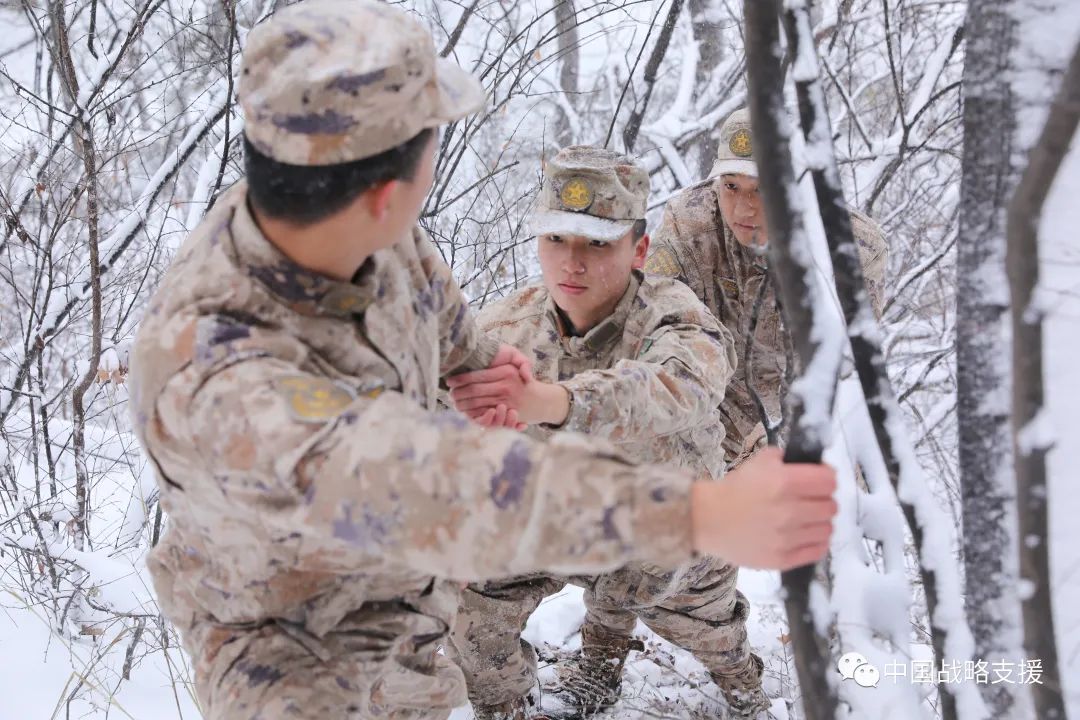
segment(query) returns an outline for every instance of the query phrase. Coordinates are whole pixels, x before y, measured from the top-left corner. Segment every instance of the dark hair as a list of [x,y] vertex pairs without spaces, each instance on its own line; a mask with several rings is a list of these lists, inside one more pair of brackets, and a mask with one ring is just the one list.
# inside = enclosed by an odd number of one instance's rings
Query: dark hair
[[635,221],[635,222],[631,229],[632,233],[631,235],[632,243],[637,243],[646,234],[647,226],[646,220],[640,219]]
[[346,163],[318,166],[301,166],[279,162],[258,151],[245,135],[244,140],[245,168],[250,199],[256,208],[270,217],[302,224],[310,224],[335,214],[350,204],[362,193],[380,183],[395,180],[411,181],[415,176],[422,154],[434,133],[434,129],[425,129],[409,140],[377,155]]

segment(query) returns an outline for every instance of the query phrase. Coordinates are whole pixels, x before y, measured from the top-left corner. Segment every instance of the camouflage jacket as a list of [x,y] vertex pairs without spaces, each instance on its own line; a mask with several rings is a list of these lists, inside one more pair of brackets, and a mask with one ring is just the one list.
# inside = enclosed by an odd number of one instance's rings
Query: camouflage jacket
[[[691,555],[688,473],[660,467],[636,468],[617,454],[568,433],[545,446],[510,430],[486,431],[453,412],[433,411],[440,376],[488,365],[497,346],[479,333],[454,278],[423,231],[373,255],[350,284],[335,281],[297,267],[264,238],[247,207],[244,182],[227,192],[183,245],[148,307],[133,350],[131,384],[135,429],[155,471],[170,524],[148,560],[161,606],[183,633],[202,689],[220,673],[229,632],[271,623],[294,635],[316,657],[358,653],[376,662],[421,653],[430,660],[456,613],[457,582],[538,571],[597,572],[640,558],[676,563]],[[447,677],[417,676],[414,691],[422,699],[433,684],[450,690],[448,703],[465,701],[460,673],[454,668]]]
[[[771,420],[779,419],[786,386],[787,340],[773,288],[767,274],[766,255],[740,244],[723,221],[717,196],[719,179],[710,179],[680,192],[667,203],[661,226],[652,239],[652,250],[645,269],[650,274],[676,278],[684,282],[734,335],[738,366],[721,409],[726,429],[725,449],[729,465],[753,451],[765,439],[760,415],[747,382],[747,369],[751,369],[753,384]],[[887,248],[879,227],[864,215],[852,210],[852,225],[874,310],[880,314]],[[758,309],[752,351],[747,364],[747,343],[756,305]]]
[[[717,409],[736,366],[731,336],[683,284],[662,278],[646,278],[636,271],[613,313],[582,337],[568,336],[561,316],[543,285],[531,285],[483,309],[477,322],[500,340],[518,348],[533,360],[536,378],[549,382],[559,382],[572,393],[571,411],[560,431],[582,432],[610,440],[630,456],[642,462],[673,464],[688,468],[700,476],[722,477],[724,464],[721,442],[725,431]],[[552,428],[534,427],[528,431],[543,440],[554,435]]]

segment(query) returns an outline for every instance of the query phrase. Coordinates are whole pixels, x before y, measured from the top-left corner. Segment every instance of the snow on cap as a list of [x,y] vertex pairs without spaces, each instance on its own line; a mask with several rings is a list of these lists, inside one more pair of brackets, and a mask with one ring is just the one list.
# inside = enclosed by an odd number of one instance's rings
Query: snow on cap
[[753,155],[753,141],[748,108],[740,108],[729,115],[720,129],[718,156],[708,177],[717,177],[724,174],[738,174],[757,177],[757,167]]
[[437,57],[429,30],[404,11],[377,0],[305,0],[284,8],[250,31],[243,54],[237,95],[245,116],[245,134],[260,152],[282,163],[305,166],[340,164],[371,157],[404,143],[424,130],[454,121],[482,108],[486,97],[479,81],[453,63]]
[[531,233],[535,235],[560,234],[583,236],[598,241],[609,242],[617,240],[627,233],[637,220],[645,219],[651,180],[647,171],[635,158],[608,149],[586,146],[571,146],[561,150],[547,163],[539,197],[531,210],[528,222]]

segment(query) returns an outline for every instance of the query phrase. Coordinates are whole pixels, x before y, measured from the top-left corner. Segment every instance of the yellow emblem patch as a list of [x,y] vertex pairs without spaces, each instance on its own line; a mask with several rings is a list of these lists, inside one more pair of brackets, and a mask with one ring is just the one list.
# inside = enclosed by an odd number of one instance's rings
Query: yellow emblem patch
[[751,157],[753,148],[751,134],[749,130],[743,128],[736,131],[731,137],[729,141],[729,148],[732,153],[739,157]]
[[336,416],[350,404],[355,397],[355,393],[325,378],[305,376],[294,376],[276,380],[274,384],[278,392],[285,397],[290,414],[297,420],[303,422],[323,422]]
[[659,248],[649,256],[645,264],[644,269],[646,273],[668,277],[678,277],[682,269],[670,248],[663,247]]
[[560,191],[560,200],[566,208],[576,211],[581,211],[586,209],[592,204],[594,195],[593,190],[589,183],[585,180],[581,178],[574,178],[563,185]]

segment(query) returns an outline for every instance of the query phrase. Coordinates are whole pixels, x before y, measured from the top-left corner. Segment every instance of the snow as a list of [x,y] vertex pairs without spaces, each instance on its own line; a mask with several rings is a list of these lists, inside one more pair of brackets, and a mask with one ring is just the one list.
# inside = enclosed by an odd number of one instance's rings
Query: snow
[[1061,675],[1069,716],[1080,717],[1080,527],[1075,520],[1080,514],[1080,497],[1075,480],[1080,461],[1080,423],[1076,409],[1076,399],[1080,397],[1080,303],[1080,237],[1076,230],[1080,223],[1080,141],[1075,137],[1047,199],[1040,231],[1040,286],[1057,299],[1044,318],[1045,414],[1056,429],[1058,437],[1070,441],[1054,443],[1047,454],[1051,579]]
[[[815,624],[823,631],[834,623],[839,650],[861,652],[882,671],[891,663],[932,659],[932,648],[915,640],[921,610],[907,605],[919,592],[908,537],[870,428],[861,390],[853,379],[841,382],[831,423],[818,402],[831,382],[830,364],[846,345],[837,311],[812,329],[827,351],[799,387],[812,411],[810,420],[831,443],[825,457],[842,471],[829,595],[820,581],[811,586]],[[0,564],[0,720],[66,715],[65,698],[81,681],[83,688],[71,705],[70,717],[198,717],[185,656],[175,647],[162,652],[156,620],[145,626],[153,647],[140,646],[131,681],[118,679],[136,618],[116,616],[98,637],[51,633],[47,609],[26,599]],[[1048,448],[1051,574],[1063,680],[1071,715],[1080,716],[1080,504],[1072,475],[1080,460],[1074,399],[1080,396],[1080,288],[1079,284],[1080,154],[1075,143],[1046,212],[1043,279],[1028,311],[1046,319],[1046,407],[1021,434],[1023,448]],[[22,489],[17,498],[41,515],[49,545],[59,562],[81,567],[93,603],[127,615],[157,614],[142,558],[157,484],[126,429],[125,387],[93,386],[87,396],[95,420],[87,433],[95,509],[93,550],[68,548],[64,524],[73,519],[71,492],[34,504],[30,456],[14,441],[0,445],[0,473],[11,463]],[[618,98],[639,48],[650,49],[643,30],[664,5],[636,3],[596,18],[581,40],[580,78],[596,78],[602,90],[567,98],[554,79],[562,63],[551,40],[542,47],[551,61],[534,73],[535,86],[499,111],[509,116],[498,137],[472,136],[458,172],[465,179],[485,164],[484,145],[498,144],[521,166],[470,198],[489,193],[491,206],[509,205],[536,173],[531,134],[541,135],[555,105],[565,113],[573,138],[595,143],[595,107]],[[939,142],[932,127],[948,118],[923,108],[956,76],[960,52],[950,55],[951,32],[915,34],[894,26],[894,44],[907,77],[900,122],[882,128],[895,114],[889,69],[870,62],[856,69],[815,57],[805,42],[789,75],[810,80],[818,60],[844,85],[844,103],[834,102],[834,116],[870,138],[862,159],[847,157],[861,193],[877,185],[906,141],[905,162],[918,157],[922,144]],[[149,197],[224,102],[224,77],[212,66],[193,106],[180,108],[164,97],[148,99],[146,113],[168,116],[178,122],[135,130],[167,137],[171,153],[124,158],[143,169],[127,203],[104,219],[103,259],[142,221],[149,236],[162,230],[165,257],[205,211],[224,147],[220,126],[202,141],[173,191],[181,213],[160,213]],[[705,90],[694,87],[702,53],[683,14],[638,145],[651,170],[666,165],[653,202],[672,191],[671,174],[681,186],[698,181],[696,166],[681,147],[687,137],[714,132],[719,120],[747,101],[741,84],[725,89],[720,81],[741,62],[740,47],[733,44]],[[956,414],[954,395],[925,400],[916,419],[888,407],[889,432],[904,455],[900,496],[912,502],[928,535],[924,563],[936,571],[944,600],[934,621],[949,628],[948,658],[970,658],[973,643],[964,622],[955,525],[944,480],[921,468],[908,437],[935,444]],[[637,626],[649,650],[630,659],[624,702],[610,718],[719,717],[721,704],[696,661]],[[766,659],[766,689],[787,699],[798,695],[777,573],[742,572],[740,586],[751,601],[750,641]],[[17,159],[16,171],[1,177],[7,197],[18,199],[59,164],[48,156],[51,139],[31,113],[7,111],[33,101],[16,93],[0,98],[3,171],[9,154]],[[69,304],[85,305],[88,270],[74,253],[73,273],[55,286],[51,303],[4,326],[65,333],[54,347],[57,368],[85,370],[83,322]],[[932,715],[936,691],[884,679],[872,690],[832,675],[850,718],[912,718]],[[1032,47],[1047,57],[1067,55],[1080,32],[1076,2],[1048,0],[1019,18]],[[570,588],[545,601],[524,632],[527,639],[563,652],[578,647],[582,591]],[[944,231],[894,285],[894,318],[917,303],[943,279],[939,267],[953,251],[954,233]],[[103,52],[99,60],[82,63],[80,105],[120,98],[130,89],[115,77],[104,90],[97,87],[113,55]],[[816,218],[805,229],[823,308],[831,272]],[[49,422],[61,481],[69,483],[71,426],[61,415]],[[0,505],[0,543],[38,547],[37,538],[18,529],[19,505]],[[0,41],[4,70],[28,77],[33,52],[9,54],[29,33],[13,30]],[[1028,107],[1044,104],[1053,85],[1042,68],[1014,79]],[[820,125],[798,155],[805,168],[829,167],[827,136]],[[118,328],[98,367],[107,373],[126,367],[125,328]],[[38,393],[28,386],[13,394],[13,367],[0,364],[0,410]],[[879,220],[897,223],[926,199],[917,197],[878,203]],[[879,37],[880,8],[847,15],[842,24]],[[490,231],[500,248],[513,247],[513,223],[525,208],[522,201]],[[486,61],[485,50],[468,32],[454,52],[464,65]],[[945,362],[920,377],[921,364],[904,374],[903,385],[946,380],[951,371]],[[1032,141],[1042,118],[1032,111],[1022,117],[1018,153]],[[441,216],[483,227],[486,220],[472,203]],[[515,70],[510,57],[492,66],[495,97]],[[838,3],[824,3],[815,35],[839,24]],[[534,264],[527,250],[510,256],[516,277],[532,274]],[[865,312],[846,332],[876,338],[877,326]],[[931,200],[944,214],[957,203],[955,182]],[[5,421],[4,432],[23,432],[30,421],[19,407]],[[493,251],[466,246],[455,250],[483,268]],[[9,332],[0,339],[6,357],[18,358],[20,337]],[[6,29],[23,28],[23,14],[0,8]],[[962,720],[980,716],[970,692],[961,697]],[[720,22],[728,17],[722,2],[711,2],[704,15]],[[43,199],[63,203],[71,198],[52,185],[42,190]],[[910,316],[885,331],[889,344],[909,328]],[[987,276],[987,290],[1005,300],[1003,278]],[[798,717],[793,705],[777,701],[775,718]],[[256,13],[241,7],[241,18],[263,17],[274,4],[266,0]],[[506,286],[507,278],[493,269],[485,288]],[[857,461],[864,469],[865,487],[856,484],[851,466]],[[939,338],[951,336],[950,319],[940,318]],[[902,20],[915,28],[922,5]],[[946,108],[956,100],[951,92],[934,101]],[[1008,397],[997,394],[987,402],[1006,408]],[[788,0],[786,7],[803,10],[806,0]],[[235,116],[229,131],[236,138],[241,126]],[[551,666],[542,662],[541,677],[551,677]],[[250,22],[240,22],[241,45]],[[164,83],[191,82],[178,74]],[[7,255],[26,251],[12,242]],[[956,147],[932,150],[948,156]],[[25,142],[37,151],[23,155]],[[472,717],[464,708],[454,718]]]
[[115,348],[109,347],[102,351],[98,367],[99,371],[109,373],[120,369],[120,365],[119,357],[116,352]]
[[[836,303],[831,300],[831,262],[820,216],[816,211],[816,197],[811,176],[801,171],[806,167],[804,139],[801,132],[793,131],[792,111],[786,108],[777,108],[781,135],[789,137],[795,177],[801,179],[788,188],[787,193],[792,210],[803,215],[804,227],[794,227],[790,242],[793,259],[808,271],[808,288],[815,312],[810,337],[818,345],[815,353],[804,369],[803,374],[792,383],[790,393],[801,398],[804,413],[800,420],[800,427],[811,441],[826,446],[830,443],[833,390],[846,340],[842,321]],[[807,213],[805,208],[815,208],[814,212]]]
[[[606,720],[639,720],[644,717],[700,719],[725,717],[719,690],[709,682],[705,668],[688,653],[665,643],[639,621],[633,635],[643,640],[647,650],[630,654],[625,668],[622,698],[617,708],[597,716]],[[791,697],[795,670],[784,619],[784,610],[779,600],[780,578],[776,572],[741,570],[738,587],[751,603],[748,633],[751,644],[765,661],[764,687],[774,696]],[[560,592],[545,599],[527,623],[522,636],[540,650],[539,682],[541,686],[554,680],[554,666],[550,659],[580,648],[580,627],[584,619],[583,590],[569,584]],[[774,700],[772,712],[776,720],[799,717],[783,700]],[[454,710],[450,720],[470,720],[474,716],[470,707]],[[540,693],[543,707],[553,709],[559,707],[556,701]]]
[[[136,207],[111,230],[99,243],[99,256],[101,260],[103,274],[107,273],[111,264],[111,255],[138,226],[145,221],[151,209],[151,203],[157,192],[175,170],[177,164],[195,144],[199,136],[214,116],[222,110],[227,100],[227,88],[223,82],[219,82],[198,121],[193,124],[170,156],[158,167],[137,196]],[[31,337],[47,337],[54,333],[71,308],[75,303],[86,299],[91,294],[90,269],[87,265],[71,283],[76,289],[62,295],[58,293],[53,295]]]
[[[0,596],[0,695],[0,717],[4,720],[44,720],[48,718],[125,718],[129,720],[169,717],[200,718],[183,653],[177,648],[158,652],[135,664],[130,680],[121,682],[122,662],[117,665],[115,655],[101,658],[100,650],[115,642],[122,649],[130,639],[125,631],[109,630],[94,643],[87,640],[67,642],[50,633],[48,622],[39,609],[25,605],[20,597]],[[81,682],[89,691],[66,707],[69,695]],[[145,632],[157,632],[150,625]]]
[[1019,431],[1017,439],[1019,449],[1022,454],[1027,455],[1036,450],[1046,450],[1054,445],[1056,437],[1050,412],[1044,407],[1036,414],[1034,418]]
[[797,55],[794,61],[792,69],[792,78],[797,82],[811,82],[818,78],[818,63],[816,49],[810,24],[809,12],[805,0],[785,0],[784,9],[795,12],[796,24],[796,31],[800,38]]

